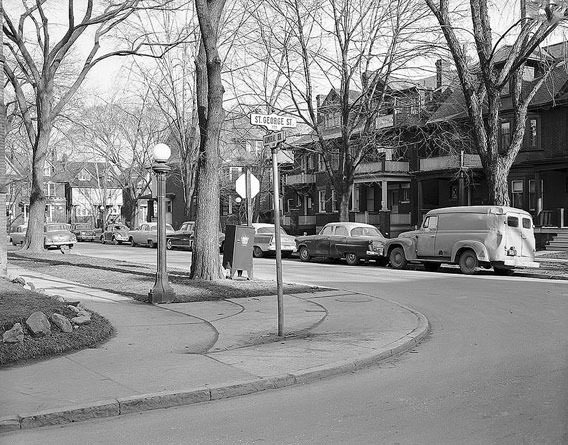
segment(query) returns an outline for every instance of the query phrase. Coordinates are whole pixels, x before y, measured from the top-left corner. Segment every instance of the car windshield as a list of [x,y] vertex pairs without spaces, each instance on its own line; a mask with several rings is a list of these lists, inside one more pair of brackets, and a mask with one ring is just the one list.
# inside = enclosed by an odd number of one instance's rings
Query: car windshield
[[[274,226],[268,226],[266,227],[261,227],[257,229],[257,233],[262,234],[273,234],[275,233],[275,229]],[[280,229],[280,233],[284,235],[288,235],[286,231],[282,228]]]
[[128,229],[128,227],[123,225],[118,225],[114,227],[115,230],[120,231],[127,231]]
[[381,237],[382,235],[379,231],[379,230],[374,227],[354,227],[351,232],[351,236],[356,237],[372,237],[376,236]]
[[66,224],[49,224],[51,225],[47,225],[44,227],[44,231],[47,232],[63,230],[68,230],[68,225]]

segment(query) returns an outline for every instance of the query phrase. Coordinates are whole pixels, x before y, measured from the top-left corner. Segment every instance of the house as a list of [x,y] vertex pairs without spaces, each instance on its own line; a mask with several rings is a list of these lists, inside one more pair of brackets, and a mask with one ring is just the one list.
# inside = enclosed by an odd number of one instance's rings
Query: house
[[[104,162],[70,161],[62,160],[57,171],[50,171],[47,177],[48,167],[44,172],[44,181],[48,199],[46,221],[51,222],[89,222],[95,227],[102,227],[108,222],[120,220],[121,216],[121,210],[123,203],[122,188],[110,166]],[[46,165],[51,169],[53,165],[46,160]]]
[[[508,181],[511,205],[529,211],[533,216],[537,233],[556,233],[568,224],[568,74],[565,67],[558,67],[537,92],[529,106],[526,123],[525,135],[521,149],[509,173]],[[441,152],[433,156],[425,156],[419,152],[413,187],[417,199],[412,222],[418,223],[424,213],[433,208],[462,204],[469,205],[484,204],[487,194],[487,188],[479,157],[471,147],[467,147],[461,152]],[[453,92],[431,117],[427,125],[453,121],[467,127],[467,116],[464,97],[460,86],[456,87]],[[507,88],[502,96],[499,142],[502,146],[509,146],[511,129],[514,108]],[[527,61],[523,88],[531,88],[542,69],[540,59],[532,58]],[[565,43],[544,48],[544,52],[554,57],[564,57],[562,49]],[[460,180],[464,182],[460,188]]]
[[[422,79],[414,80],[395,78],[381,84],[379,89],[386,91],[386,98],[374,121],[373,130],[372,145],[361,163],[356,166],[349,210],[349,220],[373,224],[383,232],[391,236],[411,228],[411,185],[412,179],[410,161],[414,147],[422,141],[422,133],[414,129],[425,123],[437,106],[448,84],[449,75],[443,71],[444,66],[440,61],[436,74]],[[339,221],[338,197],[331,184],[321,153],[317,153],[315,134],[309,134],[295,142],[294,168],[285,175],[284,184],[285,189],[283,226],[292,234],[315,233],[328,222]],[[337,140],[341,137],[338,92],[333,88],[325,97],[318,96],[318,120],[325,141]],[[349,91],[350,104],[356,104],[362,92]],[[331,154],[331,169],[337,172],[339,159],[338,154]],[[353,144],[359,143],[363,129],[355,127]],[[378,74],[370,73],[366,81]]]

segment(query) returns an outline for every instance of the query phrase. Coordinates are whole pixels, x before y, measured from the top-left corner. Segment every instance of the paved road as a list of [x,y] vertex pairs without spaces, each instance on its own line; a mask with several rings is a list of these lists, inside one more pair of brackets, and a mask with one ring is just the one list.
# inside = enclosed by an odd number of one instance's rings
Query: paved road
[[[386,297],[417,309],[428,317],[432,326],[432,335],[414,351],[396,360],[356,373],[312,384],[225,401],[69,426],[20,433],[9,437],[14,443],[74,443],[78,438],[87,443],[342,443],[461,444],[568,444],[568,282],[485,275],[470,277],[457,274],[393,270],[371,266],[350,267],[336,264],[300,263],[294,260],[285,262],[284,279],[337,287]],[[124,256],[128,248],[130,261],[152,262],[156,250],[117,246],[81,245],[77,251],[95,255]],[[274,276],[272,259],[255,260],[256,276],[267,278]],[[168,257],[171,264],[187,262],[188,252],[175,252]]]

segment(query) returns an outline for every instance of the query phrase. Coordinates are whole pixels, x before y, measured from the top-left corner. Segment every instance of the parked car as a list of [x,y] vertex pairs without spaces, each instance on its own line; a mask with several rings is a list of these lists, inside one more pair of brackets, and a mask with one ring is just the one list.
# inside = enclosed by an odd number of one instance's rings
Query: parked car
[[362,260],[374,260],[379,264],[387,264],[384,255],[384,247],[386,239],[376,227],[368,224],[352,222],[336,222],[325,225],[317,235],[300,236],[295,239],[301,261],[308,261],[313,257],[320,257],[332,259],[345,259],[348,265],[356,265]]
[[389,240],[386,247],[391,267],[404,270],[409,262],[422,263],[427,270],[436,271],[442,263],[458,264],[462,273],[473,274],[479,266],[486,268],[493,268],[495,273],[501,275],[512,273],[515,267],[538,267],[538,263],[534,262],[535,244],[533,222],[530,214],[520,209],[502,206],[462,206],[431,210],[425,216],[420,229],[400,234],[399,237]]
[[9,241],[15,246],[19,244],[23,244],[26,236],[27,228],[27,224],[23,224],[15,227],[13,231],[9,234]]
[[75,234],[77,241],[93,241],[97,239],[95,231],[89,223],[72,223],[71,226],[71,232]]
[[[156,222],[142,223],[138,228],[134,230],[130,230],[128,233],[128,240],[133,247],[137,245],[145,245],[151,247],[156,247],[157,245],[158,232],[157,231],[158,225]],[[170,224],[166,224],[166,236],[172,235],[176,232]]]
[[[195,221],[188,221],[183,223],[182,224],[179,230],[172,234],[167,234],[166,248],[170,250],[177,248],[193,250],[194,234]],[[225,235],[224,233],[219,233],[219,246],[220,252],[223,252],[224,245]]]
[[[274,255],[276,251],[275,228],[273,224],[261,223],[254,223],[251,225],[255,228],[255,233],[253,245],[253,256],[259,258],[269,254]],[[280,227],[280,242],[281,254],[283,258],[290,257],[296,250],[295,238],[286,233],[284,229]]]
[[124,243],[129,242],[129,230],[127,226],[123,224],[111,224],[106,227],[106,229],[100,234],[99,238],[102,243],[110,242],[115,245]]
[[77,241],[76,237],[70,230],[71,228],[69,224],[61,223],[48,223],[44,225],[44,247],[48,249],[53,247],[60,248],[67,246],[71,249]]
[[179,230],[176,231],[172,234],[167,234],[166,248],[169,250],[176,248],[187,249],[191,250],[193,246],[193,240],[195,221],[188,221],[182,223]]

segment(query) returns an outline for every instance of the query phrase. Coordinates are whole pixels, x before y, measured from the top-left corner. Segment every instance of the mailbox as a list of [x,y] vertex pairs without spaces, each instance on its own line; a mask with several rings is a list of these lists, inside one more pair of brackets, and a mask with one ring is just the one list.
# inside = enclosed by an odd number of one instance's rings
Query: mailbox
[[242,225],[226,225],[223,258],[223,269],[230,269],[231,279],[235,271],[239,271],[246,270],[248,279],[253,278],[253,246],[255,231],[253,227]]

